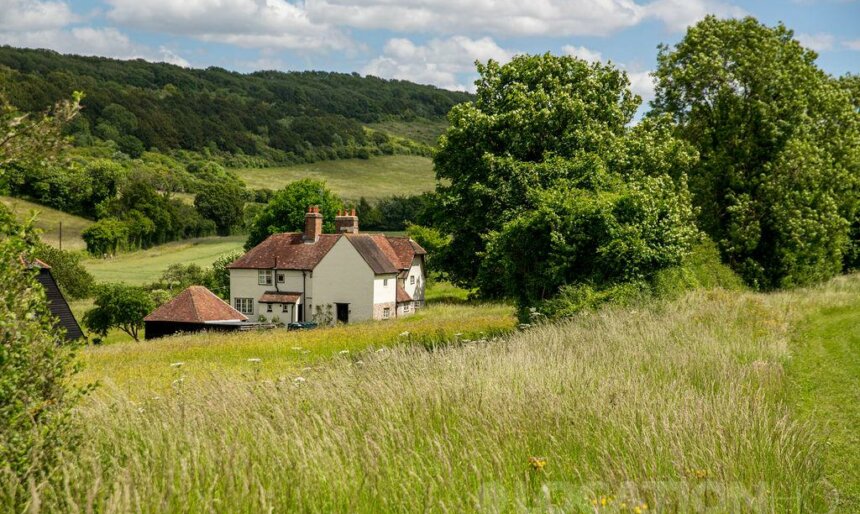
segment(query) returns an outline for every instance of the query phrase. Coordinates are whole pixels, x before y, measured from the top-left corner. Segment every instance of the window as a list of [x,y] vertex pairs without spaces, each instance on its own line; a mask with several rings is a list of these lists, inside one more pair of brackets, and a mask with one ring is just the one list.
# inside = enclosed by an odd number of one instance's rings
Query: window
[[415,283],[415,277],[416,276],[412,275],[410,277],[410,285],[414,285]]
[[253,314],[253,298],[238,298],[238,297],[234,299],[235,309],[242,313],[246,315]]
[[272,270],[258,270],[258,285],[273,285],[273,274]]
[[277,281],[280,285],[281,284],[285,283],[285,273],[281,272],[278,272],[277,275]]
[[403,308],[403,312],[405,313],[410,311],[410,306],[407,302],[407,304],[405,304]]
[[267,303],[267,312],[271,313],[272,311],[273,313],[273,306],[270,302],[268,305]]
[[387,279],[383,279],[383,286],[386,287],[388,286],[388,279],[386,278]]
[[383,319],[389,319],[390,315],[390,308],[387,307],[383,309]]

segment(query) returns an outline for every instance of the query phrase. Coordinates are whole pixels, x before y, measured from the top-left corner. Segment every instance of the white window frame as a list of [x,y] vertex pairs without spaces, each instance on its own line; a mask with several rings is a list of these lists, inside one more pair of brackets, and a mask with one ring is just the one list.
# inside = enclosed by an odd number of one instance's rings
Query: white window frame
[[414,285],[415,283],[415,277],[414,275],[410,275],[410,285]]
[[383,313],[382,315],[383,319],[389,319],[390,317],[390,310],[392,310],[388,307],[384,307],[386,308],[383,308]]
[[235,309],[245,315],[253,315],[254,307],[254,298],[246,298],[236,297],[234,300],[234,305]]
[[258,285],[266,285],[270,286],[273,285],[273,270],[258,270]]
[[383,287],[387,287],[388,285],[388,280],[389,279],[385,278],[383,280]]
[[282,284],[284,284],[286,279],[286,274],[283,272],[277,272],[277,283]]
[[408,303],[406,304],[404,304],[403,311],[405,313],[410,311],[410,307]]
[[273,306],[270,302],[269,304],[268,302],[266,312],[270,313],[273,312]]

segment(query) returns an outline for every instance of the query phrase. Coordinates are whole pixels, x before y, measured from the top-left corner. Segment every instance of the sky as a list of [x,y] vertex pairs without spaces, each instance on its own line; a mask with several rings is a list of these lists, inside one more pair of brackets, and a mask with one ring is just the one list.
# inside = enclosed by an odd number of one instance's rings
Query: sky
[[127,59],[138,58],[198,68],[215,66],[241,72],[261,70],[328,70],[409,80],[455,90],[474,91],[474,60],[506,61],[519,53],[571,54],[588,60],[611,61],[628,72],[633,90],[648,101],[654,93],[649,73],[655,66],[658,43],[674,44],[682,38],[686,28],[709,13],[728,18],[751,15],[770,26],[783,21],[803,44],[819,53],[818,65],[833,75],[860,71],[860,0],[801,0],[775,1],[689,0],[167,0],[0,0],[0,44]]

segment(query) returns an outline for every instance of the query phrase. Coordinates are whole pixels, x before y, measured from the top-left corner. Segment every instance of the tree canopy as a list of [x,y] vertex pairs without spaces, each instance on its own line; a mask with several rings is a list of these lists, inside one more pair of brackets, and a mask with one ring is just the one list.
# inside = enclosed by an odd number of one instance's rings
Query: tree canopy
[[95,307],[85,313],[83,320],[84,325],[91,331],[104,337],[110,329],[117,328],[131,336],[135,341],[139,341],[139,332],[144,326],[144,318],[155,308],[155,304],[149,293],[142,288],[119,283],[113,284],[103,284],[98,286],[94,303]]
[[690,187],[699,211],[699,225],[718,242],[723,258],[753,286],[772,288],[806,284],[832,276],[840,270],[851,245],[848,227],[856,220],[860,190],[860,124],[849,78],[840,84],[815,65],[816,53],[801,46],[785,26],[767,27],[752,18],[719,20],[711,15],[689,29],[683,40],[673,47],[661,46],[658,58],[656,97],[652,115],[669,114],[677,125],[676,134],[696,147],[701,159],[690,171]]
[[250,249],[266,239],[269,235],[282,232],[303,231],[305,227],[305,215],[309,206],[318,205],[324,220],[323,231],[328,232],[334,232],[334,219],[338,211],[342,209],[343,205],[339,197],[326,187],[325,182],[311,179],[302,179],[291,183],[282,189],[276,192],[269,202],[257,215],[249,228],[249,235],[245,245],[245,249]]
[[658,269],[678,263],[687,251],[695,232],[691,222],[692,210],[686,188],[686,172],[697,156],[690,146],[672,136],[664,117],[633,128],[628,126],[641,100],[630,91],[626,74],[613,66],[546,54],[538,56],[519,56],[503,66],[492,61],[479,67],[477,101],[456,106],[449,115],[450,125],[434,161],[441,184],[438,189],[443,215],[439,215],[440,227],[453,237],[445,248],[442,267],[459,283],[478,288],[483,295],[515,296],[524,307],[552,298],[567,282],[597,280],[619,281],[645,279]]

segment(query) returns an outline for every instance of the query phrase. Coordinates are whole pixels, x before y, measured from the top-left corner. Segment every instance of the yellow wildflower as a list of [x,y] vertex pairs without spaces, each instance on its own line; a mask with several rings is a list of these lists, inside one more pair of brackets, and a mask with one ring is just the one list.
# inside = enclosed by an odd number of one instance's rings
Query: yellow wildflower
[[545,467],[547,463],[547,459],[543,457],[530,457],[528,462],[530,466],[534,471],[541,472]]

